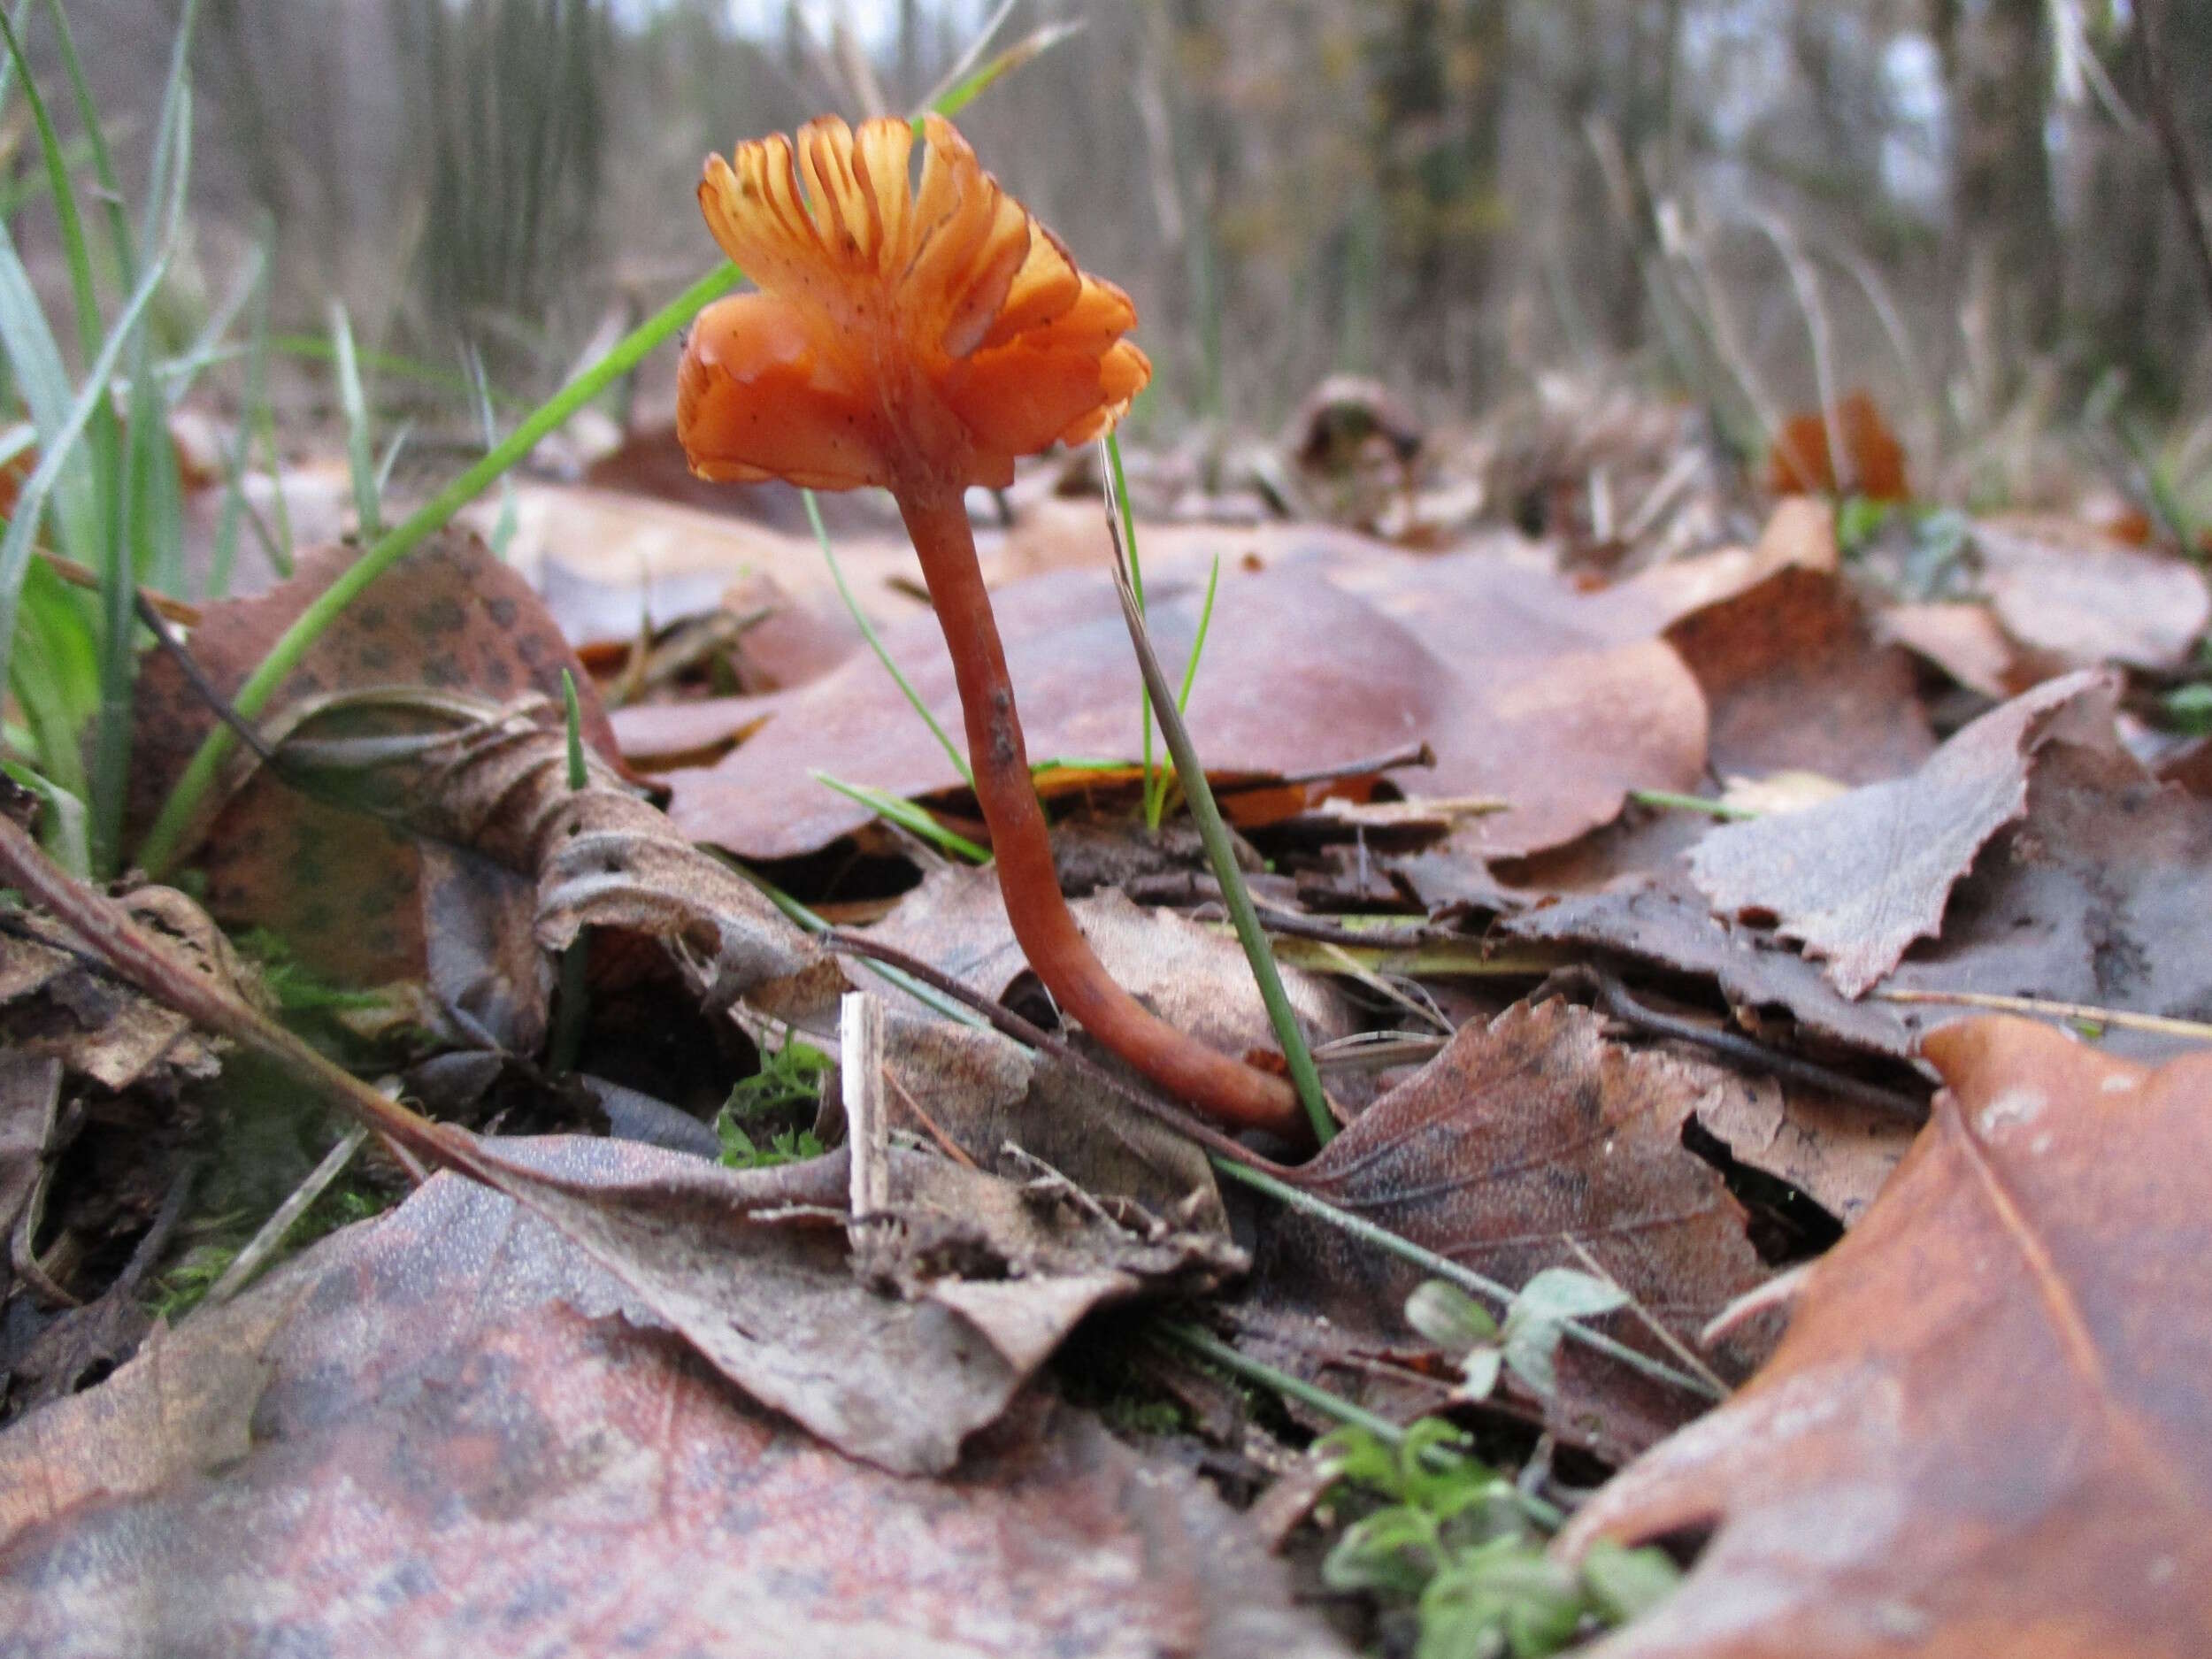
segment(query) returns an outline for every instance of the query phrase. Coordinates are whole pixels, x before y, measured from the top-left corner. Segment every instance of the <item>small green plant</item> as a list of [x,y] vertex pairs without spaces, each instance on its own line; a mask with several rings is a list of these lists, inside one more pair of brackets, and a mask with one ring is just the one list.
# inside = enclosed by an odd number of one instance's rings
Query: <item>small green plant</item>
[[[199,1305],[230,1269],[255,1233],[245,1214],[234,1211],[201,1225],[212,1234],[196,1244],[154,1280],[148,1297],[149,1310],[173,1325]],[[280,1249],[265,1262],[263,1269],[291,1257],[318,1240],[355,1223],[374,1217],[391,1207],[393,1197],[363,1183],[349,1182],[334,1186],[320,1194],[283,1238]]]
[[285,1016],[374,1010],[385,1007],[389,1000],[384,992],[345,989],[327,983],[296,960],[288,941],[271,930],[255,927],[238,936],[234,941],[240,951],[259,967],[263,980]]
[[772,1167],[821,1156],[826,1148],[811,1131],[796,1125],[771,1131],[762,1121],[813,1107],[818,1100],[822,1081],[832,1065],[827,1054],[795,1038],[772,1053],[764,1053],[760,1071],[735,1084],[717,1118],[716,1129],[721,1143],[720,1163],[739,1169]]
[[812,1132],[795,1128],[775,1133],[764,1146],[743,1129],[726,1110],[716,1125],[722,1142],[719,1160],[725,1166],[735,1169],[768,1168],[807,1160],[823,1155],[826,1149]]
[[1464,1379],[1459,1393],[1470,1399],[1485,1399],[1494,1391],[1502,1371],[1509,1371],[1540,1398],[1550,1399],[1556,1390],[1556,1354],[1571,1321],[1611,1312],[1627,1304],[1629,1297],[1618,1286],[1574,1269],[1554,1267],[1539,1271],[1512,1299],[1502,1325],[1463,1290],[1441,1279],[1425,1280],[1408,1299],[1405,1310],[1409,1325],[1448,1352],[1458,1352]]
[[1332,1496],[1366,1511],[1345,1528],[1323,1562],[1323,1578],[1332,1589],[1372,1593],[1389,1616],[1413,1623],[1415,1659],[1536,1659],[1642,1612],[1670,1593],[1680,1576],[1671,1560],[1657,1548],[1629,1549],[1601,1542],[1573,1566],[1551,1556],[1544,1547],[1555,1512],[1472,1455],[1463,1434],[1444,1421],[1430,1417],[1412,1425],[1394,1446],[1363,1427],[1340,1428],[1321,1442],[1333,1463]]
[[2166,722],[2172,730],[2192,736],[2212,735],[2212,683],[2196,680],[2165,694],[2162,704]]

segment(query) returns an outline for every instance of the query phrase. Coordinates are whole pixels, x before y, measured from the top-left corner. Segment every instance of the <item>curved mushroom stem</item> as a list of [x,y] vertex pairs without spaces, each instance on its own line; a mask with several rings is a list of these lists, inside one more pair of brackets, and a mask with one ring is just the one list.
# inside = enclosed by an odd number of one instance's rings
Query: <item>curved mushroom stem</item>
[[1156,1017],[1112,979],[1083,937],[1060,889],[1042,810],[1034,790],[1006,662],[964,506],[957,495],[902,490],[897,499],[954,664],[979,802],[987,826],[1009,919],[1027,959],[1061,1009],[1105,1047],[1156,1083],[1214,1118],[1240,1127],[1265,1128],[1294,1140],[1310,1140],[1310,1131],[1290,1085],[1202,1043]]

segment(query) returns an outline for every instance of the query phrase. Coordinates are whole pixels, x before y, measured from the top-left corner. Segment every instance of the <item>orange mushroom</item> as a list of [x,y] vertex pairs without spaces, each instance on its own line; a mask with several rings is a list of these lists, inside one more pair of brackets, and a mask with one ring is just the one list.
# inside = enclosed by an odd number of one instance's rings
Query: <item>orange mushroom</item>
[[1136,323],[1134,306],[1117,287],[1080,273],[1065,246],[999,186],[949,121],[926,117],[919,183],[909,183],[913,129],[902,119],[871,119],[856,131],[830,118],[707,161],[698,198],[716,241],[761,290],[725,298],[701,313],[679,374],[678,431],[695,473],[711,480],[782,480],[823,490],[879,485],[893,492],[916,550],[955,667],[974,778],[1014,934],[1064,1014],[1146,1075],[1217,1119],[1299,1137],[1308,1132],[1291,1087],[1161,1022],[1110,978],[1081,934],[1059,888],[1001,644],[963,501],[967,487],[1009,484],[1016,457],[1104,433],[1149,380],[1149,361],[1124,334]]

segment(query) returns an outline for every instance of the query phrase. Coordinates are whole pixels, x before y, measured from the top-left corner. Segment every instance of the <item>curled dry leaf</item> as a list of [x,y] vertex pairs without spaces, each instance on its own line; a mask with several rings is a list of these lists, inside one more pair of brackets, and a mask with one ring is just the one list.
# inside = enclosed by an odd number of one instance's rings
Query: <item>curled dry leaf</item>
[[[561,709],[563,669],[576,678],[587,745],[611,761],[618,750],[589,680],[529,587],[471,536],[449,531],[434,538],[365,592],[308,653],[257,721],[265,734],[290,734],[309,709],[338,695],[412,689],[434,695],[464,693],[500,703],[533,693],[552,711]],[[308,966],[351,983],[420,976],[426,936],[419,865],[404,835],[384,823],[316,801],[257,772],[255,757],[242,749],[233,760],[195,859],[204,872],[209,911],[227,925],[270,926]],[[188,641],[194,657],[218,690],[233,694],[282,632],[358,555],[342,545],[304,555],[293,579],[256,597],[208,605]],[[165,651],[147,657],[137,680],[131,803],[134,822],[147,825],[216,718]],[[373,710],[347,717],[352,733],[411,729]]]
[[2093,731],[2100,718],[2108,730],[2115,687],[2108,679],[2085,673],[2053,681],[1993,711],[1960,732],[1909,778],[1866,787],[1801,812],[1724,826],[1705,836],[1688,855],[1692,877],[1722,915],[1773,921],[1778,933],[1825,961],[1825,977],[1847,997],[1857,997],[1894,967],[1910,944],[1938,933],[1951,891],[1993,835],[2021,817],[2027,806],[2029,765],[2035,750],[2070,722]]
[[[441,1176],[389,1217],[334,1236],[231,1307],[190,1321],[101,1386],[50,1408],[0,1439],[0,1625],[24,1649],[59,1656],[211,1653],[293,1647],[340,1656],[480,1651],[491,1630],[502,1651],[750,1652],[887,1659],[895,1655],[1322,1659],[1343,1651],[1287,1600],[1282,1576],[1200,1480],[1146,1465],[1083,1415],[1033,1398],[964,1460],[956,1482],[897,1478],[847,1459],[730,1393],[623,1290],[497,1196]],[[831,1283],[867,1302],[837,1262],[815,1283],[803,1270],[822,1236],[762,1225],[770,1279],[751,1311],[772,1328],[807,1319],[834,1327]],[[936,1369],[918,1354],[870,1365],[886,1434],[902,1415],[932,1409]],[[793,1386],[839,1392],[867,1317],[830,1352],[789,1363]],[[967,1329],[949,1310],[928,1304],[903,1314],[914,1336]],[[969,1329],[979,1363],[995,1353]]]
[[2199,1055],[2152,1070],[2107,1056],[2048,1028],[2016,1020],[1971,1020],[1934,1033],[1926,1050],[1949,1086],[1924,1135],[1859,1227],[1815,1269],[1786,1337],[1772,1360],[1732,1402],[1651,1452],[1598,1494],[1560,1540],[1572,1555],[1601,1536],[1638,1540],[1709,1529],[1713,1536],[1685,1586],[1655,1614],[1596,1650],[1607,1659],[1734,1659],[1802,1655],[1962,1659],[1999,1653],[2076,1659],[2193,1655],[2212,1648],[2212,1426],[2202,1380],[2212,1360],[2212,1311],[2200,1270],[2212,1244],[2205,1174],[2212,1166],[2212,1060]]
[[[1721,1074],[1701,1064],[1628,1049],[1604,1039],[1597,1015],[1557,1000],[1512,1008],[1488,1025],[1469,1023],[1422,1071],[1379,1101],[1297,1172],[1302,1189],[1517,1288],[1547,1266],[1588,1267],[1579,1247],[1678,1339],[1692,1343],[1707,1320],[1766,1276],[1745,1233],[1745,1216],[1716,1171],[1682,1146],[1682,1125]],[[1401,1310],[1422,1272],[1291,1210],[1268,1216],[1255,1252],[1256,1301],[1263,1312],[1325,1315],[1340,1338],[1377,1348],[1409,1340]],[[1600,1421],[1561,1425],[1577,1442],[1619,1441]],[[1722,1368],[1747,1373],[1760,1350],[1749,1344],[1717,1355]],[[1652,1340],[1633,1321],[1615,1315],[1605,1328],[1639,1347]],[[1601,1393],[1574,1402],[1575,1410],[1601,1418],[1609,1403]],[[1600,1361],[1620,1389],[1643,1381],[1617,1363]],[[1686,1395],[1671,1402],[1673,1425],[1702,1403]],[[1635,1390],[1639,1432],[1646,1408]]]

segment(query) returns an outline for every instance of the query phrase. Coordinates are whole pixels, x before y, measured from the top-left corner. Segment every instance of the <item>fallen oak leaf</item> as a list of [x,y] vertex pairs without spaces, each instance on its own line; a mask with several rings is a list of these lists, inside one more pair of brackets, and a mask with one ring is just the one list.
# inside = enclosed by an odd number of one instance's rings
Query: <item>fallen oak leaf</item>
[[1606,1659],[1764,1659],[1768,1655],[1960,1659],[2002,1651],[2050,1659],[2120,1659],[2204,1653],[2212,1634],[2212,1419],[2200,1383],[2212,1357],[2212,1317],[2199,1268],[2212,1247],[2204,1172],[2212,1166],[2212,1057],[2191,1056],[2154,1070],[2108,1056],[2049,1028],[2018,1019],[1976,1019],[1943,1027],[1924,1046],[1948,1086],[1920,1140],[1858,1227],[1812,1271],[1790,1329],[1770,1363],[1725,1407],[1655,1448],[1599,1494],[1559,1540],[1571,1558],[1601,1537],[1635,1540],[1709,1530],[1713,1536],[1681,1592],[1655,1615],[1595,1650]]
[[[782,1340],[774,1323],[795,1288],[833,1295],[788,1257],[792,1248],[843,1253],[758,1219],[758,1212],[788,1204],[785,1182],[821,1175],[816,1166],[741,1177],[704,1161],[632,1145],[596,1141],[567,1168],[419,1116],[360,1081],[148,936],[112,902],[59,872],[14,821],[0,818],[0,872],[60,920],[121,976],[200,1025],[254,1049],[419,1163],[453,1169],[524,1205],[617,1278],[729,1380],[855,1455],[900,1472],[941,1471],[956,1460],[963,1440],[1002,1412],[1027,1376],[947,1306],[872,1296],[839,1269],[834,1316],[807,1325],[816,1343]],[[795,1300],[803,1313],[819,1312],[802,1295]],[[814,1199],[833,1203],[840,1184]],[[1083,1308],[1062,1305],[1070,1324]]]
[[[1716,1171],[1681,1146],[1682,1125],[1718,1074],[1701,1064],[1626,1049],[1602,1038],[1599,1015],[1555,999],[1465,1025],[1428,1066],[1371,1107],[1286,1184],[1507,1286],[1523,1286],[1547,1267],[1589,1267],[1582,1249],[1678,1340],[1690,1342],[1710,1317],[1766,1276],[1745,1234],[1745,1216]],[[1373,1352],[1405,1340],[1399,1310],[1425,1275],[1294,1210],[1267,1216],[1255,1246],[1255,1286],[1248,1303],[1271,1319],[1323,1317],[1338,1343]],[[1595,1391],[1563,1408],[1575,1417],[1602,1416],[1612,1391],[1642,1379],[1603,1359],[1582,1374]],[[1667,1402],[1672,1416],[1652,1427],[1640,1394],[1632,1426],[1607,1443],[1635,1448],[1706,1402],[1686,1394]],[[1723,1372],[1747,1373],[1760,1349],[1753,1338],[1717,1356]],[[1566,1430],[1579,1443],[1607,1440],[1606,1425],[1584,1421]],[[1608,1329],[1639,1347],[1652,1339],[1636,1325],[1616,1318]]]

